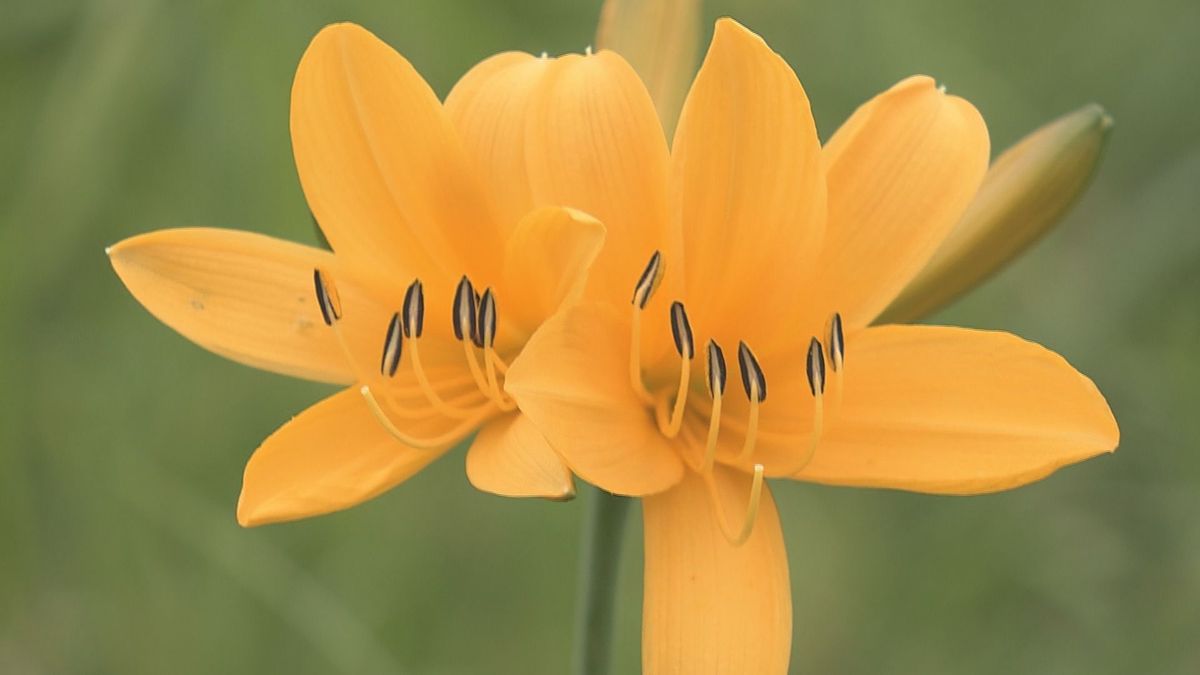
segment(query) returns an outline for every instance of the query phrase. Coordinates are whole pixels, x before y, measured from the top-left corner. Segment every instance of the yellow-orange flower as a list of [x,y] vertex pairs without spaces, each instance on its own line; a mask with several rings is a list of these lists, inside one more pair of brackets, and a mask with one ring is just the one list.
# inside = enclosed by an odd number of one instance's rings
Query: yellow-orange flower
[[298,66],[291,100],[291,130],[296,162],[306,199],[335,253],[244,232],[209,229],[166,230],[130,238],[108,249],[112,264],[133,295],[159,319],[211,351],[249,365],[305,379],[352,385],[303,412],[268,438],[247,463],[237,515],[243,526],[288,520],[345,508],[372,497],[407,479],[470,434],[480,430],[467,455],[467,473],[475,487],[502,495],[565,498],[573,495],[573,479],[559,458],[503,391],[503,371],[544,318],[581,295],[588,269],[603,244],[604,226],[588,215],[547,201],[527,208],[506,191],[484,183],[447,110],[406,60],[361,27],[345,24],[328,27],[315,37]]
[[644,497],[645,540],[644,671],[648,673],[784,673],[789,659],[792,621],[787,564],[778,516],[762,476],[957,495],[1008,489],[1046,476],[1055,469],[1116,448],[1119,433],[1108,406],[1093,384],[1054,353],[1008,334],[943,327],[870,325],[923,266],[972,201],[988,167],[987,127],[973,106],[922,77],[906,79],[861,107],[822,148],[805,94],[793,71],[761,39],[730,20],[722,20],[687,98],[670,152],[646,91],[622,59],[609,51],[550,59],[507,53],[485,61],[464,77],[447,102],[486,184],[517,213],[539,203],[563,204],[591,213],[609,232],[584,301],[553,316],[538,329],[507,373],[505,388],[578,476],[612,493]]

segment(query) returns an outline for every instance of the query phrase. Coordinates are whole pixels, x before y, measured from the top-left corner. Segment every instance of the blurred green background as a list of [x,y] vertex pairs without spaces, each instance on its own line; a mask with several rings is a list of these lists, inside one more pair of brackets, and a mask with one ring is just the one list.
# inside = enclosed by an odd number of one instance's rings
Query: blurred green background
[[[293,170],[287,128],[288,90],[299,55],[320,26],[338,20],[360,21],[408,56],[442,95],[473,62],[502,49],[578,51],[591,41],[599,3],[552,0],[333,3],[131,0],[20,3],[5,0],[0,23],[0,307],[0,673],[564,673],[568,661],[580,518],[589,492],[568,505],[506,500],[477,493],[465,481],[460,450],[395,491],[351,511],[298,523],[242,531],[233,517],[244,462],[260,440],[327,389],[237,366],[200,350],[152,319],[124,290],[103,256],[104,245],[146,230],[191,224],[234,227],[312,242],[310,220]],[[1094,99],[1117,120],[1107,155],[1093,188],[1062,228],[999,277],[938,317],[939,321],[1012,330],[1063,353],[1106,391],[1124,433],[1120,450],[1013,493],[965,499],[788,484],[776,486],[788,538],[795,599],[794,673],[1200,673],[1200,166],[1199,5],[1192,0],[1151,0],[1140,4],[1087,0],[796,2],[709,0],[708,15],[734,14],[791,61],[807,87],[824,138],[861,101],[909,73],[930,73],[976,103],[988,120],[996,150],[1051,118]],[[631,528],[620,595],[618,673],[637,672],[640,610],[640,524]]]

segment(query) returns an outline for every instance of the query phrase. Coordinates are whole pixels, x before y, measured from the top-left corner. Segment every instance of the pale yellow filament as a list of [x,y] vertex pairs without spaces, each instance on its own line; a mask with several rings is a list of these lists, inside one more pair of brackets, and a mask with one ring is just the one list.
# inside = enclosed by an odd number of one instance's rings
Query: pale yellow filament
[[814,456],[823,432],[823,419],[824,415],[823,394],[819,389],[814,397],[813,422],[809,445],[798,470],[802,469],[807,466]]
[[682,425],[690,384],[691,363],[687,358],[681,358],[681,367],[679,384],[676,398],[669,422],[663,432],[669,439],[677,436]]
[[701,472],[708,473],[712,471],[714,464],[721,417],[722,403],[722,395],[720,391],[716,391],[713,395],[713,402],[709,424],[705,453]]
[[454,442],[470,431],[483,421],[491,413],[487,405],[476,411],[475,415],[471,417],[452,429],[437,436],[426,438],[421,438],[404,433],[394,424],[380,405],[367,385],[362,385],[360,391],[369,408],[377,420],[386,431],[398,441],[408,446],[419,449],[438,449]]
[[716,512],[721,530],[726,539],[734,546],[740,546],[748,539],[752,532],[760,507],[764,474],[764,466],[757,463],[754,467],[754,475],[747,509],[741,527],[735,534],[730,525],[722,505],[722,501],[717,488],[713,474],[709,472],[701,474],[705,481],[713,508]]
[[419,344],[420,340],[415,336],[410,341],[410,353],[414,374],[422,391],[433,407],[446,416],[461,419],[469,417],[474,414],[475,410],[459,408],[448,403],[438,394],[431,384],[425,373],[420,356]]
[[463,346],[464,355],[469,367],[472,377],[480,391],[490,398],[488,381],[478,363],[476,359],[472,345],[469,339],[464,339],[460,341]]
[[834,372],[834,389],[835,387],[833,410],[835,416],[840,412],[842,403],[844,384],[845,379],[844,374],[845,365],[843,361]]
[[484,349],[484,359],[486,366],[487,380],[490,390],[490,396],[492,399],[501,410],[508,412],[516,409],[516,404],[504,394],[498,381],[496,370],[496,363],[499,359],[495,356],[495,352],[491,345],[487,345]]
[[749,414],[744,444],[737,459],[738,463],[747,461],[753,453],[756,446],[760,413],[760,404],[759,400],[760,394],[757,381],[752,379],[750,383]]

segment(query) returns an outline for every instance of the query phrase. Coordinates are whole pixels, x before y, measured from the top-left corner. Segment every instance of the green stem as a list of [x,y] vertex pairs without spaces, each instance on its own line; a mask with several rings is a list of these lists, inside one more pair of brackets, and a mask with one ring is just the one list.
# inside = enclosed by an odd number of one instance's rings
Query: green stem
[[592,489],[593,494],[587,504],[583,535],[577,604],[575,647],[571,672],[575,675],[606,675],[610,672],[616,586],[624,530],[631,499],[615,496],[598,489]]

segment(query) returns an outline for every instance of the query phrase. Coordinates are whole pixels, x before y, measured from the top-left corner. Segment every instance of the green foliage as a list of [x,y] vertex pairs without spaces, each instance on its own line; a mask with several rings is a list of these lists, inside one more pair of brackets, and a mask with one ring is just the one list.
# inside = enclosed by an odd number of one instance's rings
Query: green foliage
[[[241,531],[233,518],[243,464],[260,439],[327,389],[246,369],[204,352],[157,323],[123,290],[102,253],[105,245],[141,231],[184,224],[237,227],[316,244],[291,161],[286,110],[293,69],[309,38],[325,23],[347,19],[365,24],[407,55],[443,95],[471,63],[502,49],[581,51],[593,37],[598,6],[549,0],[321,3],[134,0],[8,3],[0,27],[0,249],[5,277],[0,297],[0,377],[0,673],[562,673],[568,663],[582,498],[567,504],[505,500],[473,492],[463,475],[461,450],[394,492],[352,511],[295,524]],[[1186,0],[1155,0],[1137,7],[1111,0],[825,3],[709,0],[708,17],[731,14],[759,32],[798,69],[826,138],[856,104],[909,73],[928,72],[980,106],[999,150],[1049,119],[1094,99],[1119,123],[1094,184],[1070,218],[1032,253],[934,320],[1015,331],[1063,353],[1105,390],[1124,432],[1120,451],[1013,493],[965,499],[777,484],[789,542],[796,610],[795,673],[1193,673],[1200,657],[1200,417],[1194,412],[1200,397],[1200,190],[1200,89],[1194,87],[1200,5]],[[637,672],[641,531],[635,523],[619,586],[618,672]]]

